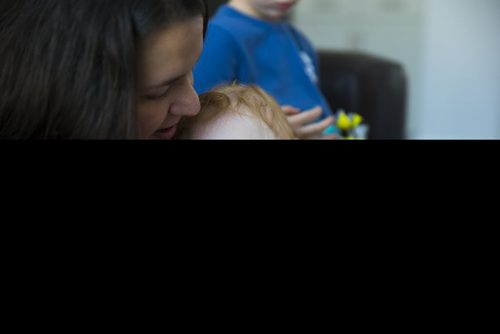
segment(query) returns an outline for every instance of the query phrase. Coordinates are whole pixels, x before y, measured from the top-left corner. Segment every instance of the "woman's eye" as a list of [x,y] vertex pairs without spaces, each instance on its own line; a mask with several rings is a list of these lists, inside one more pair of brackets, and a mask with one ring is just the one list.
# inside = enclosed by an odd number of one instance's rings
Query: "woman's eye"
[[168,87],[164,92],[157,94],[148,94],[144,95],[144,98],[148,100],[156,100],[161,99],[167,96],[168,91]]

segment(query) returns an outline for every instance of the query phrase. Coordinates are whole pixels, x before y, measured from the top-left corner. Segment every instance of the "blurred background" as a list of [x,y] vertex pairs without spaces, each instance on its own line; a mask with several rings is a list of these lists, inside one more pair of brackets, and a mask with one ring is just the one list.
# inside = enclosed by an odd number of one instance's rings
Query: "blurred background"
[[500,36],[500,0],[301,0],[289,20],[307,35],[318,49],[345,52],[361,52],[392,61],[402,66],[406,75],[407,95],[405,100],[404,137],[410,139],[500,139]]
[[487,139],[500,138],[500,36],[500,0],[302,0],[295,10],[293,22],[309,36],[318,48],[364,51],[393,59],[403,64],[408,78],[408,92],[406,134],[408,138],[482,138]]

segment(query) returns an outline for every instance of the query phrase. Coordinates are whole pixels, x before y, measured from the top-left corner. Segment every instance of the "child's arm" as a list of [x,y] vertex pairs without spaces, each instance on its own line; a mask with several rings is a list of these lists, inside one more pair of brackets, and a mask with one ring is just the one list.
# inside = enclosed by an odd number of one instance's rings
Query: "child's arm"
[[322,109],[318,107],[302,112],[298,109],[290,106],[283,106],[282,109],[286,115],[289,123],[296,137],[300,139],[336,139],[337,137],[331,134],[327,135],[323,134],[325,130],[331,126],[334,122],[334,118],[330,117],[326,118],[320,122],[315,122],[321,117]]
[[219,85],[231,83],[237,79],[238,55],[239,50],[233,36],[223,28],[213,24],[209,29],[202,54],[194,70],[195,85],[195,89],[199,94],[204,93]]

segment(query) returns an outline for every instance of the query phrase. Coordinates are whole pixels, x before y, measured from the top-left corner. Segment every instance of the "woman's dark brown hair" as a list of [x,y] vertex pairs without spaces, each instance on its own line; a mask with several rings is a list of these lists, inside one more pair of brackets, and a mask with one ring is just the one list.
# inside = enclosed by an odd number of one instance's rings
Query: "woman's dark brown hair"
[[142,40],[155,30],[194,17],[207,15],[206,5],[203,0],[1,0],[0,5],[0,139],[116,139],[135,138],[137,134],[136,117],[137,73],[139,48]]

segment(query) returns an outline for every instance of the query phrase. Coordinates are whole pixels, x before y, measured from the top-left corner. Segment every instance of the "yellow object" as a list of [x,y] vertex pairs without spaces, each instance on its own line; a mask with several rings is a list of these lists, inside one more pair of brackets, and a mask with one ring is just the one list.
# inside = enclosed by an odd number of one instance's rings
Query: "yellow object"
[[359,139],[357,135],[355,130],[360,126],[363,121],[363,117],[356,113],[349,113],[347,114],[344,110],[340,109],[336,115],[337,120],[336,123],[336,127],[341,130],[342,134],[342,139],[347,140],[354,140]]
[[352,122],[351,121],[344,111],[340,111],[338,114],[337,127],[344,131],[348,131],[350,130],[352,126]]
[[355,128],[359,126],[363,120],[363,117],[357,113],[353,115],[351,120],[352,124],[352,128]]

